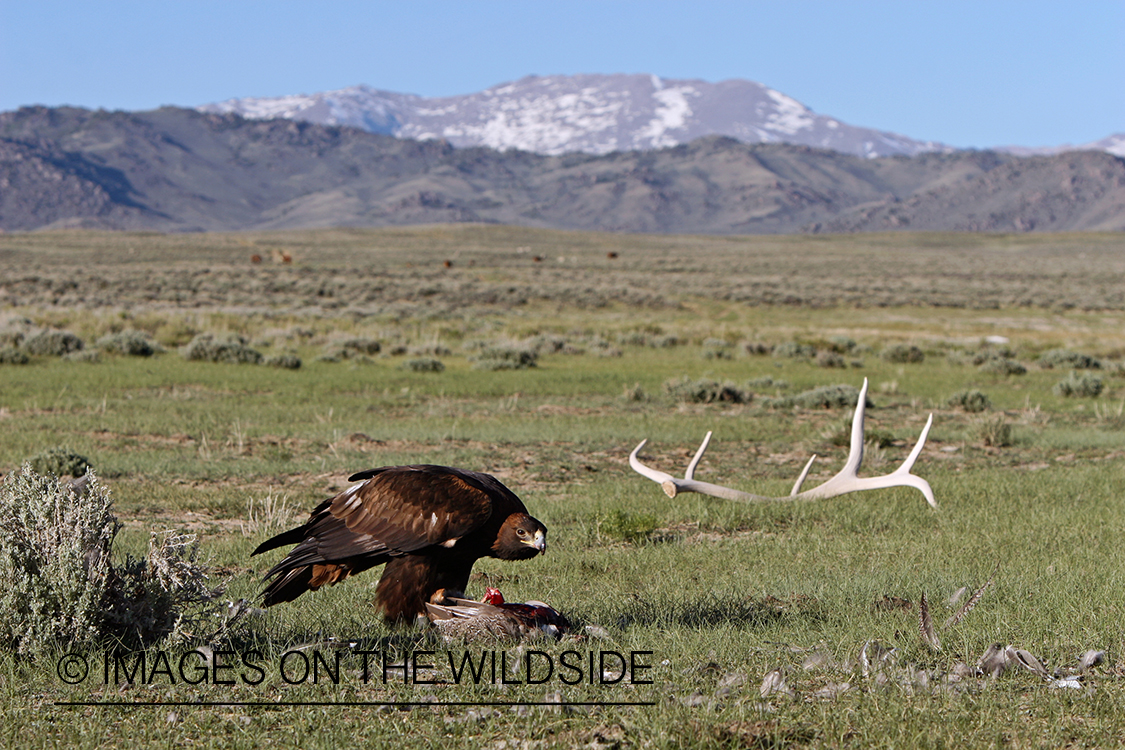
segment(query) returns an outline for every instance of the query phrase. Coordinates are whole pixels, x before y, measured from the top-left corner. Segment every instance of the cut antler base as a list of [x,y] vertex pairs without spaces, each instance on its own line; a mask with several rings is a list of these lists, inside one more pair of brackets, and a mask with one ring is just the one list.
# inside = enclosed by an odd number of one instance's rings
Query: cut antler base
[[865,377],[859,396],[852,423],[848,458],[839,472],[823,484],[802,492],[801,487],[817,455],[813,455],[806,464],[788,497],[774,497],[757,495],[693,479],[694,472],[709,443],[712,433],[708,432],[688,466],[683,479],[648,467],[639,460],[638,454],[648,441],[644,439],[632,452],[629,458],[630,466],[641,475],[660,484],[667,495],[674,498],[678,492],[694,492],[731,500],[751,502],[824,499],[859,491],[900,486],[914,487],[922,493],[930,506],[936,509],[937,504],[930,486],[926,480],[910,472],[924,445],[933,421],[931,414],[917,442],[902,465],[892,473],[882,476],[862,478],[857,476],[864,454],[864,421],[868,382]]

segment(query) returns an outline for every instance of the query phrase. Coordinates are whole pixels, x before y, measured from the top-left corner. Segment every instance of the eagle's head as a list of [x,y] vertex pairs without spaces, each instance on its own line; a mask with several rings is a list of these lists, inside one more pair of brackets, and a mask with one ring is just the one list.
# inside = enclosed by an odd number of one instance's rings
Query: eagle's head
[[502,524],[496,540],[492,547],[493,556],[501,559],[510,560],[528,559],[540,553],[545,553],[547,529],[540,521],[524,513],[513,513]]

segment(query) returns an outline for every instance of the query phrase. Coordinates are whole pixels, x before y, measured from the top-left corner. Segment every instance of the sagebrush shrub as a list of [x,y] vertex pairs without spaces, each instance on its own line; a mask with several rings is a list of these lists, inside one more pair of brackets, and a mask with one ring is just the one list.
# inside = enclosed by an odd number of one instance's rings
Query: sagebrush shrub
[[1027,368],[1022,364],[1011,359],[1001,358],[993,358],[985,361],[978,367],[981,371],[993,374],[1006,375],[1023,375],[1027,373]]
[[38,475],[60,477],[66,476],[81,477],[93,466],[86,457],[61,447],[55,447],[43,451],[28,459],[28,464]]
[[606,342],[596,342],[591,344],[589,352],[595,356],[606,358],[620,357],[623,356],[623,350]]
[[539,354],[546,354],[562,352],[568,345],[568,339],[560,335],[548,333],[533,336],[523,341],[523,345],[529,348]]
[[820,367],[827,368],[847,368],[847,363],[841,354],[831,350],[822,350],[816,355],[815,364]]
[[26,654],[54,644],[66,646],[93,641],[103,632],[105,598],[113,576],[110,556],[112,543],[119,527],[111,511],[112,504],[108,492],[91,472],[85,492],[77,491],[70,483],[36,473],[27,463],[21,469],[8,475],[0,486],[0,642],[10,650]]
[[784,380],[775,380],[772,376],[766,375],[747,381],[746,386],[751,389],[761,389],[768,388],[785,389],[789,388],[789,382]]
[[1040,356],[1038,363],[1041,368],[1052,369],[1058,367],[1078,370],[1085,369],[1101,369],[1101,362],[1094,357],[1064,349],[1055,349],[1046,352]]
[[30,358],[27,353],[14,347],[2,347],[0,350],[0,364],[24,365],[30,363]]
[[663,385],[664,390],[676,401],[696,403],[712,403],[717,402],[743,404],[751,402],[754,394],[728,381],[722,383],[708,378],[694,380],[684,376],[680,378],[668,380]]
[[193,635],[191,631],[211,622],[211,604],[220,591],[209,589],[206,568],[197,561],[198,543],[195,535],[166,530],[150,534],[148,554],[142,559],[127,557],[124,565],[114,570],[113,578],[105,596],[102,632],[133,647],[145,647],[169,638],[177,639]]
[[839,354],[847,354],[853,352],[857,347],[857,342],[849,337],[840,335],[830,336],[828,340],[829,349]]
[[413,346],[408,348],[407,353],[414,356],[421,357],[435,357],[449,356],[452,354],[452,350],[440,343],[435,342]]
[[773,357],[782,358],[810,358],[816,356],[817,351],[815,346],[790,341],[782,343],[773,347],[771,352]]
[[257,351],[249,347],[246,339],[240,335],[234,334],[219,336],[209,333],[202,333],[194,337],[182,350],[183,357],[190,361],[207,361],[211,362],[241,364],[245,363],[258,364],[262,362],[263,356]]
[[445,366],[440,360],[433,358],[417,358],[406,361],[402,368],[416,372],[428,372],[439,373],[445,370]]
[[895,344],[885,349],[882,353],[882,357],[889,362],[896,363],[919,363],[924,361],[925,357],[924,352],[917,346],[905,344]]
[[[319,361],[364,360],[371,360],[371,356],[379,353],[384,349],[379,341],[370,338],[356,337],[340,341],[332,341],[324,345]],[[388,353],[392,355],[402,355],[409,352],[407,345],[401,344],[390,348]]]
[[729,347],[723,346],[721,347],[709,348],[705,348],[702,353],[702,358],[709,360],[715,359],[728,360],[733,359],[733,355]]
[[363,337],[357,337],[345,340],[336,344],[345,354],[345,358],[357,355],[365,355],[370,356],[381,352],[382,346],[380,342],[374,339]]
[[622,394],[622,399],[628,402],[646,402],[650,399],[647,394],[639,383],[636,383],[632,386],[626,387]]
[[101,362],[101,356],[98,350],[94,349],[85,349],[64,355],[62,358],[67,361],[73,362],[96,363]]
[[[844,447],[850,447],[852,426],[852,418],[847,418],[837,423],[834,427],[830,427],[821,434],[833,445]],[[884,430],[872,429],[866,429],[864,435],[864,443],[866,447],[873,449],[883,449],[891,447],[895,441],[893,433]]]
[[142,560],[127,557],[122,567],[112,565],[112,545],[120,526],[113,514],[110,494],[92,471],[74,483],[36,473],[29,463],[5,477],[0,487],[0,646],[19,653],[33,653],[53,646],[66,648],[108,639],[130,646],[146,647],[170,636],[181,635],[184,623],[200,624],[217,593],[208,589],[206,569],[196,561],[197,545],[194,536],[168,531],[151,534],[148,556]]
[[26,335],[24,331],[18,330],[0,330],[0,347],[18,347],[22,342]]
[[45,330],[25,338],[21,344],[21,348],[30,354],[38,356],[61,356],[83,349],[85,345],[82,339],[69,331]]
[[1090,373],[1084,373],[1070,372],[1067,377],[1054,386],[1053,391],[1056,395],[1067,397],[1091,398],[1099,396],[1105,386],[1101,378]]
[[[839,384],[818,387],[791,397],[792,403],[803,408],[843,408],[854,407],[858,404],[859,390],[853,386],[844,384]],[[865,398],[865,406],[870,407],[874,405],[869,398]]]
[[641,331],[627,331],[618,333],[615,338],[617,344],[625,346],[630,346],[643,347],[648,345],[651,338],[651,334]]
[[755,356],[762,356],[770,354],[772,350],[772,347],[760,341],[750,341],[743,344],[743,349],[748,355]]
[[537,355],[535,351],[523,346],[513,344],[511,345],[494,345],[483,348],[472,360],[474,369],[491,371],[525,369],[537,367]]
[[104,336],[97,340],[95,346],[103,351],[129,356],[149,357],[165,350],[162,346],[154,341],[148,333],[131,329],[122,331]]
[[1005,447],[1011,445],[1013,440],[1012,426],[1006,421],[1002,413],[991,419],[985,419],[977,425],[977,435],[985,446],[998,447]]
[[672,348],[686,343],[680,338],[672,334],[655,335],[649,340],[648,345],[654,348]]
[[267,357],[262,364],[269,366],[285,369],[299,369],[302,365],[302,361],[298,355],[291,353],[284,353]]
[[953,408],[959,408],[967,412],[974,413],[979,413],[991,408],[991,402],[988,396],[984,393],[975,389],[958,391],[947,400],[947,405]]
[[985,364],[990,361],[998,359],[1010,359],[1014,358],[1014,353],[1009,347],[1005,346],[993,347],[989,346],[967,354],[973,365],[980,366]]

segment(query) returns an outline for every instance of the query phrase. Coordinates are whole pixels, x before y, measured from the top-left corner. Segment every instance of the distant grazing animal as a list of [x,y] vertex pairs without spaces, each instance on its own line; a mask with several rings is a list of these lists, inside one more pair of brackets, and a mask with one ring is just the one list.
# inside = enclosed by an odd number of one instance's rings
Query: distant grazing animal
[[317,506],[303,526],[284,532],[262,543],[252,555],[291,544],[297,545],[265,575],[270,581],[263,593],[265,607],[294,600],[304,592],[337,582],[375,566],[386,563],[375,597],[388,621],[413,621],[417,615],[426,615],[426,605],[439,589],[464,591],[474,562],[483,557],[516,560],[528,559],[546,551],[546,526],[528,514],[523,502],[497,479],[489,474],[433,465],[381,467],[352,475],[348,480],[359,482]]
[[434,594],[437,601],[426,604],[428,617],[445,637],[467,641],[487,639],[522,639],[546,635],[558,639],[570,630],[570,623],[564,616],[543,602],[508,603],[497,588],[488,588],[483,601],[479,602],[456,597],[446,596],[445,591]]
[[251,262],[255,264],[260,264],[263,260],[261,255],[257,254],[253,254],[251,257]]

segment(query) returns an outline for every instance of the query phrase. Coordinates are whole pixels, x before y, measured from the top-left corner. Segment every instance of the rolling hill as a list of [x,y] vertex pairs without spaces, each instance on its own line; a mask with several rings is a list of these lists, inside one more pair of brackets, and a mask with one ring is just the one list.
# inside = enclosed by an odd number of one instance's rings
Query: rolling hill
[[446,141],[401,139],[352,127],[320,125],[286,119],[260,120],[172,107],[144,112],[112,112],[65,108],[28,107],[0,114],[0,228],[8,231],[66,227],[191,231],[472,222],[611,231],[732,234],[926,229],[1005,232],[1125,229],[1125,161],[1107,152],[1080,151],[1022,158],[1003,153],[966,151],[869,158],[823,149],[774,143],[748,144],[719,135],[658,149],[550,156],[523,151],[455,147]]

